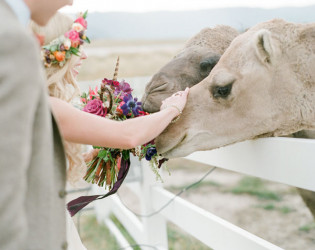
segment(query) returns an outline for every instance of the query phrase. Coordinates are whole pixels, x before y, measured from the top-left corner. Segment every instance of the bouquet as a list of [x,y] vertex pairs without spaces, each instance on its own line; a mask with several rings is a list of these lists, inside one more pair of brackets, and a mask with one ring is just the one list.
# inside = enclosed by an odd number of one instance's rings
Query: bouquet
[[[97,86],[93,91],[90,87],[88,93],[81,94],[81,103],[83,111],[103,117],[106,119],[121,121],[141,116],[149,115],[150,114],[142,110],[142,102],[139,102],[137,97],[133,97],[132,92],[133,90],[129,84],[123,80],[119,82],[117,79],[117,75],[119,63],[119,59],[118,57],[113,80],[103,79],[100,88]],[[122,165],[125,166],[129,161],[130,153],[139,158],[139,160],[145,159],[150,162],[151,167],[157,178],[161,180],[158,170],[166,159],[162,159],[157,153],[154,141],[152,141],[146,144],[129,150],[125,150],[113,148],[108,148],[92,146],[99,149],[98,155],[91,161],[87,163],[87,172],[84,178],[87,182],[99,185],[99,186],[111,189],[118,180],[118,175]],[[121,171],[126,171],[125,169]]]

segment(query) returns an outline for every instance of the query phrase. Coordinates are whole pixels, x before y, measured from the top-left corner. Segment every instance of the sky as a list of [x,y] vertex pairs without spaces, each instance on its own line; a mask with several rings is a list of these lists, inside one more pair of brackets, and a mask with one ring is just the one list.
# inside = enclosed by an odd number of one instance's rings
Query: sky
[[195,10],[215,8],[236,7],[254,7],[269,8],[286,7],[295,7],[311,5],[315,5],[315,0],[74,0],[74,5],[65,7],[61,10],[62,12],[73,13],[80,12],[88,9],[91,12],[110,12],[114,11],[125,12],[137,12],[160,11],[162,10],[167,11],[174,11]]

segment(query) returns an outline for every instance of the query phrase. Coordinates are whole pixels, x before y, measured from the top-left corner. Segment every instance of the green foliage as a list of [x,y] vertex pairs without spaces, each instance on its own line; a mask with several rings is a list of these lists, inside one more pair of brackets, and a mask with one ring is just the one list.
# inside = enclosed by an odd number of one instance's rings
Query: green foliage
[[[118,249],[120,248],[114,236],[110,232],[108,228],[104,225],[98,224],[95,215],[83,215],[81,222],[81,237],[82,241],[86,248],[90,250],[110,249]],[[188,249],[209,250],[210,248],[206,246],[202,243],[193,237],[183,231],[173,224],[169,223],[167,227],[169,250],[184,249]],[[110,215],[112,220],[129,243],[133,250],[141,250],[141,249],[130,235],[123,226],[114,215]]]
[[[199,189],[203,187],[221,187],[221,184],[214,181],[208,180],[210,181],[203,181],[197,184],[190,188],[193,189]],[[183,189],[187,187],[187,183],[186,185],[181,185],[177,186],[173,185],[166,188],[169,190],[174,191],[178,191]]]
[[74,47],[70,47],[70,52],[75,55],[77,56],[81,56],[79,54],[79,49]]
[[281,196],[278,194],[267,189],[261,179],[252,177],[244,177],[238,184],[237,186],[230,190],[232,193],[237,194],[247,194],[255,196],[260,199],[281,201]]
[[128,160],[130,156],[130,151],[128,150],[123,150],[122,152],[122,156],[124,160]]
[[274,204],[271,203],[261,206],[263,209],[268,210],[275,210],[275,208],[276,208]]
[[141,250],[141,248],[137,246],[135,246],[137,244],[132,237],[124,227],[114,215],[111,215],[110,217],[111,219],[120,231],[125,238],[130,244],[131,245],[135,247],[131,248],[134,250]]
[[50,51],[53,52],[57,51],[58,49],[58,45],[53,45],[50,47]]
[[111,249],[119,249],[119,246],[115,238],[111,233],[108,228],[104,225],[100,225],[97,221],[95,216],[89,215],[87,216],[82,216],[80,225],[81,233],[81,237],[82,241],[86,248],[90,250]]
[[[70,59],[71,55],[71,53],[68,49],[68,51],[66,51],[65,57],[66,59]],[[86,97],[85,96],[85,98],[86,98]]]
[[279,211],[284,214],[287,214],[294,211],[295,210],[287,206],[283,206],[277,209],[279,210]]
[[85,19],[87,18],[88,10],[86,10],[83,15],[82,17]]
[[293,212],[294,210],[294,209],[287,206],[277,207],[279,206],[277,206],[273,203],[270,203],[266,204],[259,205],[256,207],[263,208],[265,210],[270,210],[277,211],[283,214],[287,214]]
[[188,249],[209,250],[210,248],[198,240],[183,231],[173,224],[169,223],[168,226],[168,239],[169,249],[171,250],[184,249]]
[[85,40],[89,45],[91,43],[89,38],[87,36]]
[[305,232],[309,232],[313,230],[315,230],[315,222],[311,222],[313,223],[310,223],[300,227],[299,230]]

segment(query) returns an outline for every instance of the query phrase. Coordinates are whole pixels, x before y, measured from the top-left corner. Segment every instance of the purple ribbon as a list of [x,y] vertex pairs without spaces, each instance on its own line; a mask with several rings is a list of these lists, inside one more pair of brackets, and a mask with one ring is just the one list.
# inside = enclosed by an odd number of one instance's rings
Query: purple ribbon
[[67,208],[70,213],[71,216],[73,216],[87,205],[95,200],[99,200],[107,197],[117,192],[119,188],[123,182],[128,173],[130,165],[130,159],[126,160],[123,159],[123,156],[121,162],[121,167],[118,174],[117,180],[114,185],[113,187],[107,194],[103,195],[82,196],[75,199],[71,201],[67,204]]

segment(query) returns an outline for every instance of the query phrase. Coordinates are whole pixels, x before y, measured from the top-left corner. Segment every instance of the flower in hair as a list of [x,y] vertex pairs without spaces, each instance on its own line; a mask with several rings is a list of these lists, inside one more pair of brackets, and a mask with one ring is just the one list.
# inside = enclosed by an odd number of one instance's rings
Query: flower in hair
[[61,36],[55,39],[48,44],[42,47],[42,56],[44,63],[45,67],[51,67],[52,65],[56,65],[60,67],[64,66],[67,60],[71,58],[72,54],[78,56],[80,51],[79,52],[80,45],[84,44],[85,42],[90,43],[90,39],[86,36],[87,24],[86,18],[87,16],[87,11],[84,13],[79,15],[79,16],[74,22],[71,29]]
[[80,17],[77,18],[74,23],[77,24],[78,24],[82,25],[84,29],[87,29],[87,21],[84,19],[86,18],[84,18],[80,16]]
[[80,40],[79,33],[76,31],[72,29],[73,30],[71,30],[67,32],[66,32],[64,36],[67,38],[69,38],[71,42],[71,46],[75,48],[77,48],[80,44]]

